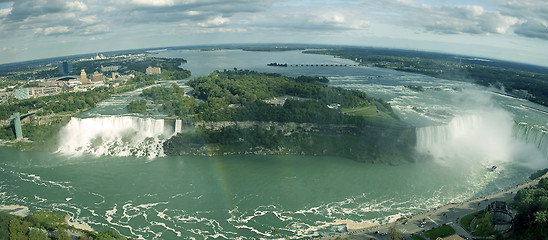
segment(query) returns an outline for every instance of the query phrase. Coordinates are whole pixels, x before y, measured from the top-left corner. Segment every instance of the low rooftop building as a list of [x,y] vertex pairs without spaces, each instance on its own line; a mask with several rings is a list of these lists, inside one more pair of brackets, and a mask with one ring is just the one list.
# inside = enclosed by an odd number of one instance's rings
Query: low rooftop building
[[50,95],[54,95],[60,93],[61,89],[61,88],[55,86],[51,86],[49,87],[40,87],[20,88],[15,90],[15,98],[18,99],[27,99],[33,97],[37,97]]
[[466,240],[460,236],[456,234],[453,235],[443,238],[439,237],[435,240]]
[[153,67],[149,66],[146,70],[146,74],[151,75],[157,74],[161,74],[161,68],[159,67]]

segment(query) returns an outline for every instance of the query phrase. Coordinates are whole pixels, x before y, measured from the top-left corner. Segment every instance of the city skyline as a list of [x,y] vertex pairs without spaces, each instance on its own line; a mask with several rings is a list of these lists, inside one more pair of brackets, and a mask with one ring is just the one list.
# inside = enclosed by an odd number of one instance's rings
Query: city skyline
[[454,0],[383,0],[379,1],[357,0],[324,0],[316,1],[304,0],[296,1],[274,0],[255,1],[247,0],[226,1],[222,0],[124,0],[120,1],[102,0],[46,0],[34,1],[26,0],[14,1],[0,0],[0,64],[44,58],[118,50],[211,44],[264,43],[291,43],[348,45],[395,48],[438,52],[506,60],[548,66],[548,2],[541,0],[527,0],[523,1],[503,0],[458,1]]

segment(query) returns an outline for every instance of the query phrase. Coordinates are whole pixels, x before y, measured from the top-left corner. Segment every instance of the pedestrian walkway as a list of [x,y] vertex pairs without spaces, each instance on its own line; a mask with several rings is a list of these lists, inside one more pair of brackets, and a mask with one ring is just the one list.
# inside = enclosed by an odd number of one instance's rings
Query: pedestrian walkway
[[[485,197],[475,199],[460,203],[451,203],[426,212],[415,215],[408,219],[406,225],[399,222],[395,222],[383,225],[353,231],[346,233],[320,238],[325,240],[338,238],[359,239],[388,239],[387,233],[390,226],[394,226],[405,236],[409,236],[413,234],[422,235],[422,232],[439,226],[445,223],[454,228],[457,233],[462,236],[471,239],[471,235],[457,223],[457,220],[469,214],[485,209],[490,202],[497,201],[506,201],[514,198],[515,194],[521,189],[537,185],[541,179],[548,177],[548,173],[539,178],[519,185],[513,188],[495,193]],[[421,225],[422,221],[426,222],[422,228]]]

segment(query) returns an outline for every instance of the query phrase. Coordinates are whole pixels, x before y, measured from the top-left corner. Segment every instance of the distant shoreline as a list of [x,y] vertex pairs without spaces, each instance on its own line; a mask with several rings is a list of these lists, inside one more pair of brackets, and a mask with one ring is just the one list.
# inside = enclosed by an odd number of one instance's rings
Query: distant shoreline
[[547,114],[548,114],[548,111],[544,111],[544,110],[529,106],[525,105],[520,105],[520,106],[533,110]]

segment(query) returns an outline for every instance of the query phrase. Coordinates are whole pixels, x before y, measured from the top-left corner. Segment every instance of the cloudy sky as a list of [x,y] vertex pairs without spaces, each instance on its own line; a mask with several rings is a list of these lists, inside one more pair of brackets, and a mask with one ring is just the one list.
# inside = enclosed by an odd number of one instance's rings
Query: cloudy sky
[[0,63],[14,62],[33,59],[85,53],[99,53],[105,51],[154,47],[233,43],[313,43],[387,47],[434,51],[510,60],[548,66],[548,0],[312,0],[15,0],[0,0]]

